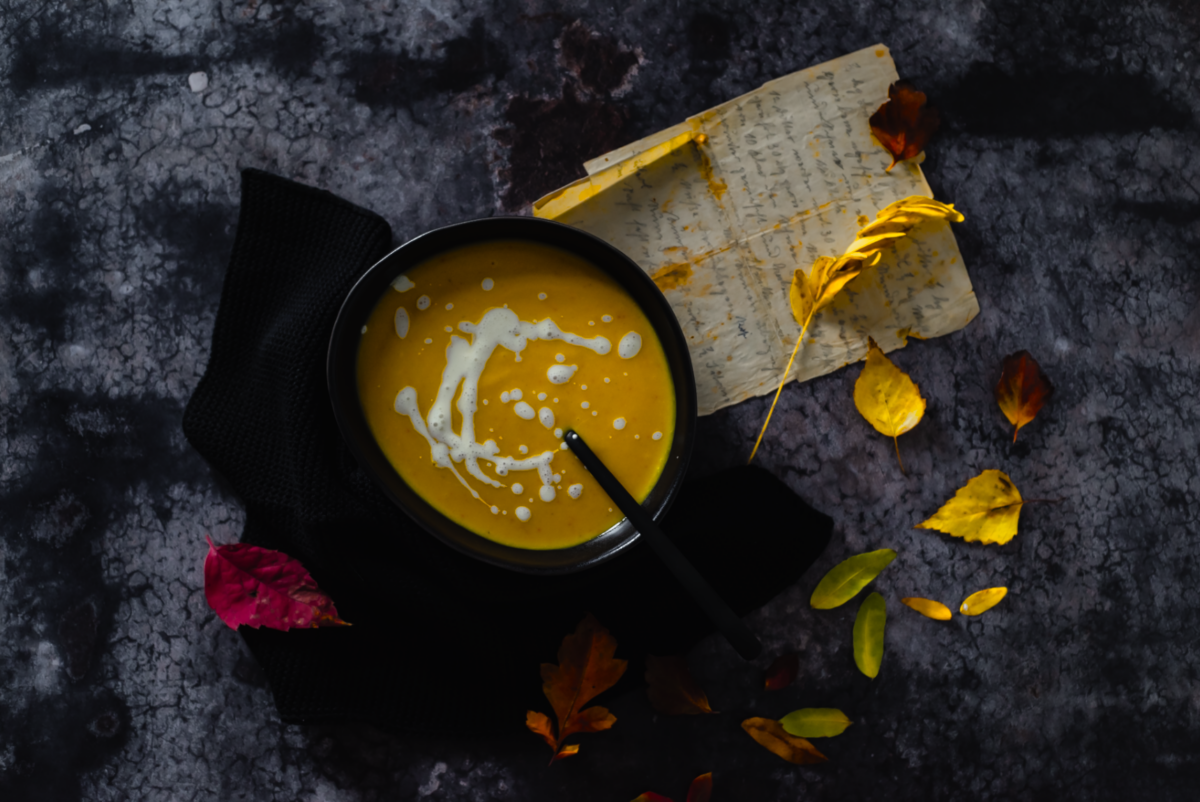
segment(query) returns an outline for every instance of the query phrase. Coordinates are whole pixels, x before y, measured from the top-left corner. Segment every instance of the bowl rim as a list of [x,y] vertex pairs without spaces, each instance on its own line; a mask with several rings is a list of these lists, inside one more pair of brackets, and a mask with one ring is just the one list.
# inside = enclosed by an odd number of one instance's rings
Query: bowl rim
[[508,546],[486,538],[457,523],[422,498],[396,472],[371,433],[359,401],[357,386],[357,349],[362,326],[394,279],[427,259],[465,245],[496,240],[526,240],[559,247],[589,262],[617,281],[631,295],[651,323],[667,357],[674,385],[676,409],[674,437],[666,465],[644,503],[656,520],[664,515],[678,494],[692,454],[697,423],[697,400],[693,369],[686,339],[672,307],[648,275],[628,255],[596,236],[558,222],[523,216],[498,216],[465,221],[430,230],[393,249],[364,272],[344,298],[330,334],[326,358],[327,391],[343,441],[376,486],[417,525],[449,547],[483,562],[523,573],[545,575],[572,573],[609,561],[641,540],[628,518],[582,544],[566,548],[538,550]]

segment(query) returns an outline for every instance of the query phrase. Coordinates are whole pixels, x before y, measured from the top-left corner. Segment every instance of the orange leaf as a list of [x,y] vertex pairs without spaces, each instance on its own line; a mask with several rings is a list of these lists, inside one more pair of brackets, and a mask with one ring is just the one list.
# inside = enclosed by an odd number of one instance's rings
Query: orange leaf
[[791,685],[798,673],[799,663],[798,654],[785,654],[775,659],[766,671],[765,688],[772,691],[782,689]]
[[551,763],[564,758],[577,754],[579,750],[579,744],[571,744],[564,747],[555,754],[554,758],[552,758]]
[[712,773],[710,772],[698,776],[692,781],[686,798],[686,802],[710,802],[712,793],[713,783]]
[[611,728],[617,718],[605,708],[597,705],[581,711],[571,718],[565,726],[560,728],[560,738],[564,739],[570,735],[577,733],[597,732]]
[[526,726],[533,732],[543,738],[552,749],[557,749],[557,741],[553,733],[552,725],[549,719],[545,714],[535,711],[529,710],[527,714]]
[[936,108],[926,106],[926,95],[916,90],[905,81],[898,81],[889,87],[889,99],[868,119],[872,133],[880,143],[893,157],[892,164],[887,168],[889,172],[898,162],[912,158],[920,154],[941,122]]
[[649,655],[646,661],[647,668],[645,678],[648,684],[647,693],[652,705],[658,712],[670,715],[689,715],[713,712],[704,692],[689,672],[685,659],[681,656],[669,656],[661,657]]
[[995,388],[995,398],[1000,408],[1007,418],[1015,427],[1013,442],[1022,426],[1032,421],[1045,402],[1053,392],[1053,387],[1034,358],[1024,349],[1004,358],[1002,375]]
[[542,664],[543,691],[557,716],[558,734],[554,737],[548,716],[534,711],[528,711],[526,725],[530,730],[544,738],[556,752],[552,761],[578,753],[578,745],[563,746],[563,741],[572,734],[601,731],[610,728],[617,719],[604,707],[583,708],[587,702],[616,683],[626,670],[627,661],[614,659],[616,640],[590,613],[581,622],[574,633],[565,637],[558,652],[558,664]]
[[743,729],[762,746],[783,759],[799,765],[827,762],[828,758],[821,753],[807,740],[787,733],[778,721],[754,716],[742,722]]

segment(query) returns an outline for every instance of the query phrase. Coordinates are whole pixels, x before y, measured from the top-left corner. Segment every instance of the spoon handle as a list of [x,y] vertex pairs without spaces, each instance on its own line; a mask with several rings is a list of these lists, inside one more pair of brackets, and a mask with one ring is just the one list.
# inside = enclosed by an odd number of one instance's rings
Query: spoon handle
[[569,430],[564,435],[565,442],[627,518],[648,542],[657,555],[742,658],[749,661],[761,654],[762,646],[756,637],[660,529],[651,516],[624,488],[576,432]]

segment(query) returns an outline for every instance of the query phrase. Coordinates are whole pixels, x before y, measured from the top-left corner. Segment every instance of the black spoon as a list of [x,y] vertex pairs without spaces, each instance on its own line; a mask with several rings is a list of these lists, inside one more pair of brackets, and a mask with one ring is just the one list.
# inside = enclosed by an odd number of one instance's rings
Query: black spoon
[[564,435],[565,442],[636,529],[648,542],[657,555],[742,658],[748,660],[756,658],[762,651],[761,643],[661,530],[649,514],[628,492],[604,465],[576,432],[569,430]]

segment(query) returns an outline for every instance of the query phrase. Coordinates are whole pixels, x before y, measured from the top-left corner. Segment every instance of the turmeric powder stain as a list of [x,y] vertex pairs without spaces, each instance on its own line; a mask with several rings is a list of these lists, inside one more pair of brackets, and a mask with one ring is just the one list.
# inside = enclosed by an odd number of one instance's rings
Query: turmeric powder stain
[[693,271],[692,265],[686,261],[667,265],[659,269],[652,275],[652,279],[659,289],[664,292],[685,286],[691,278]]
[[701,146],[706,139],[701,140],[699,135],[693,140],[693,144],[697,145],[696,149],[699,157],[699,168],[701,175],[707,183],[710,191],[716,200],[720,200],[728,189],[726,183],[714,175],[712,164],[705,150]]

